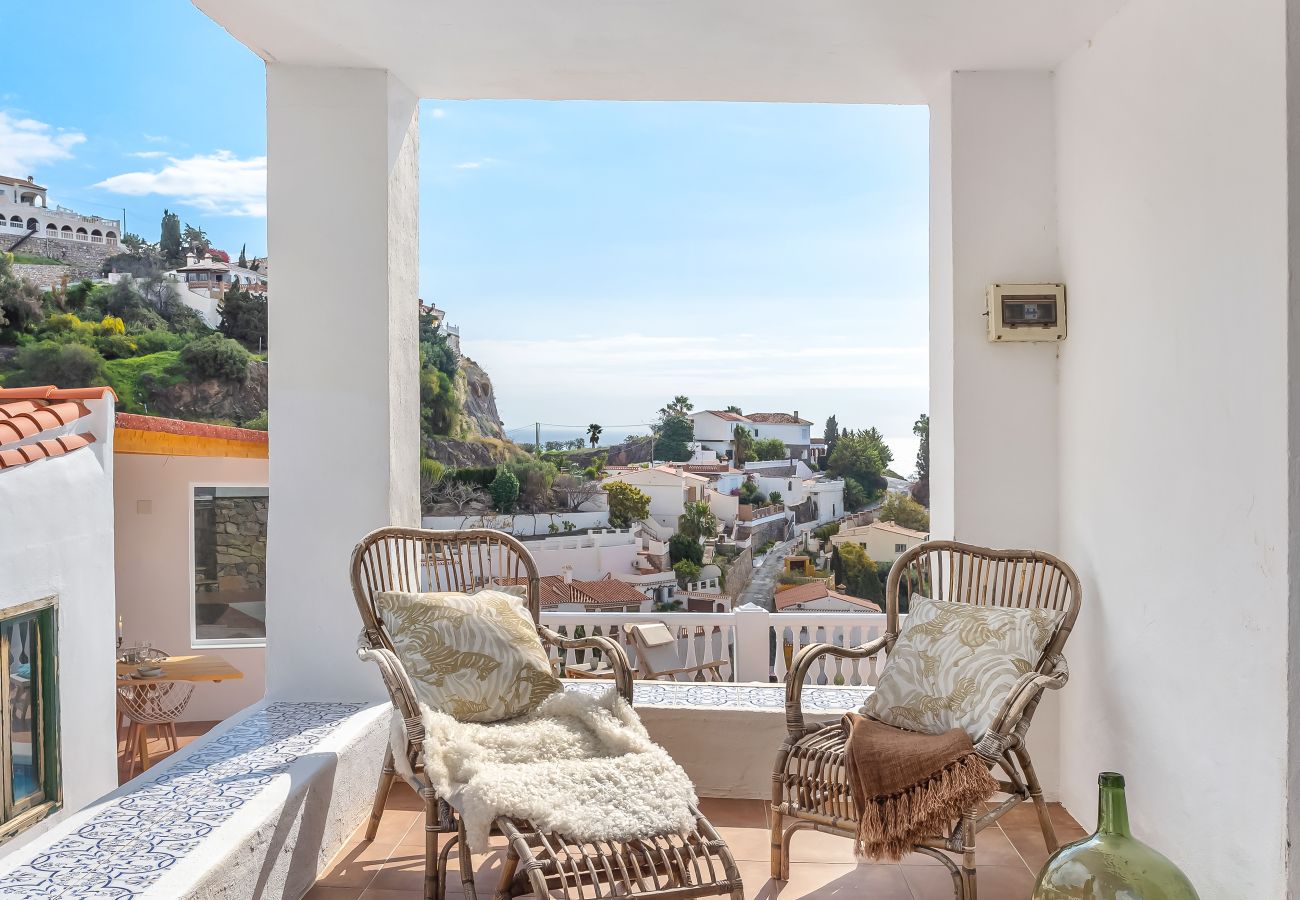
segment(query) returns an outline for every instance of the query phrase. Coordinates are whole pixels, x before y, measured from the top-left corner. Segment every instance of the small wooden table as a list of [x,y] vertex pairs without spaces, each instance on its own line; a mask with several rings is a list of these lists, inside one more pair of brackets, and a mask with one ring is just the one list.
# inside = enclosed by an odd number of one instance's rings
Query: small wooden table
[[[225,680],[243,679],[243,673],[220,656],[203,654],[185,656],[172,656],[157,662],[149,663],[162,669],[161,674],[151,677],[138,677],[137,670],[140,664],[117,662],[117,686],[142,686],[167,682],[207,682],[218,683]],[[141,760],[142,771],[151,765],[147,744],[146,728],[142,727],[137,730],[136,752]],[[132,748],[126,747],[126,753],[130,753]]]
[[[153,663],[162,669],[162,674],[147,678],[130,678],[130,683],[144,684],[167,681],[216,682],[243,678],[243,673],[227,662],[224,658],[213,655],[201,654],[197,655],[168,657],[159,662]],[[140,664],[117,662],[117,675],[121,677],[135,675]]]

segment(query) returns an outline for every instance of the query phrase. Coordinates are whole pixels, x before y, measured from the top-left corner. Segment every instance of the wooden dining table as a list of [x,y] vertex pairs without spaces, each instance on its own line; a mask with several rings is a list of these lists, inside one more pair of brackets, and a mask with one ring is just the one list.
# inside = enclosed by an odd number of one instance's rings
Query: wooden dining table
[[[145,664],[117,662],[117,686],[121,687],[185,681],[195,683],[204,682],[217,683],[227,680],[243,679],[243,673],[220,656],[208,654],[197,654],[181,656],[171,656]],[[140,756],[142,771],[150,766],[146,728],[140,726],[137,730],[137,742],[136,751]],[[151,665],[162,669],[161,674],[145,677],[138,674],[139,665]],[[124,752],[130,755],[132,748],[125,747]],[[173,740],[175,735],[173,724],[172,728]],[[119,727],[121,718],[119,713]]]

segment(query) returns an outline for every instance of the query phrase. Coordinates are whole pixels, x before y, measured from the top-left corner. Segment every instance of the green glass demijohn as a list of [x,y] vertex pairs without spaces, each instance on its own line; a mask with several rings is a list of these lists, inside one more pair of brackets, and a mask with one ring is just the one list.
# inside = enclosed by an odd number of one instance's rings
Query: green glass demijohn
[[1198,900],[1198,895],[1184,874],[1166,857],[1133,837],[1130,832],[1123,775],[1103,772],[1099,777],[1098,827],[1093,835],[1061,847],[1047,861],[1037,880],[1032,900]]

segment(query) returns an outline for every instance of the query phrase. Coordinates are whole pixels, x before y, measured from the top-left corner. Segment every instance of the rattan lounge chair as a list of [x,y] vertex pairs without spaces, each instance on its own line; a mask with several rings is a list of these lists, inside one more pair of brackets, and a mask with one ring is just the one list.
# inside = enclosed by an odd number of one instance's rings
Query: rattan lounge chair
[[[365,839],[374,839],[393,780],[400,774],[423,799],[425,814],[424,900],[443,900],[450,852],[456,848],[465,897],[476,900],[472,863],[460,814],[435,793],[423,771],[424,730],[413,686],[398,660],[374,601],[382,591],[472,591],[490,584],[527,584],[527,602],[543,642],[557,648],[599,650],[613,667],[616,687],[629,703],[632,698],[632,673],[625,653],[617,643],[604,637],[566,638],[540,624],[540,581],[533,559],[522,543],[505,533],[492,530],[443,531],[390,527],[371,532],[354,548],[351,564],[351,582],[364,626],[362,658],[376,663],[406,732],[400,745],[388,747]],[[500,900],[523,894],[560,900],[600,900],[617,897],[677,900],[720,895],[742,900],[742,884],[734,858],[711,824],[695,809],[696,829],[684,836],[674,834],[620,843],[578,843],[558,834],[540,833],[526,821],[497,818],[494,828],[507,837],[507,853],[495,897]],[[452,835],[439,850],[439,835]]]
[[[1080,584],[1070,567],[1049,553],[1020,550],[999,551],[953,542],[926,542],[904,553],[892,566],[887,585],[885,634],[864,646],[848,648],[819,643],[804,648],[796,657],[786,681],[787,736],[776,758],[771,817],[773,879],[788,879],[790,840],[796,831],[809,828],[853,839],[858,825],[854,802],[844,768],[845,734],[839,722],[806,725],[801,707],[802,687],[817,659],[827,655],[859,661],[892,650],[899,633],[900,599],[916,595],[976,605],[1050,609],[1065,612],[1034,668],[1017,681],[976,751],[993,770],[1006,797],[969,810],[947,834],[935,835],[913,849],[939,859],[952,874],[956,898],[976,900],[976,835],[1021,802],[1032,801],[1049,853],[1058,847],[1054,830],[1024,739],[1044,690],[1063,688],[1069,673],[1061,652],[1075,622],[1081,601]],[[960,866],[947,854],[959,854]]]
[[661,623],[638,623],[625,626],[625,630],[636,648],[639,677],[646,680],[665,679],[679,681],[695,681],[698,675],[703,680],[723,681],[721,667],[727,663],[723,659],[688,667],[683,662],[679,652],[677,636],[671,628]]

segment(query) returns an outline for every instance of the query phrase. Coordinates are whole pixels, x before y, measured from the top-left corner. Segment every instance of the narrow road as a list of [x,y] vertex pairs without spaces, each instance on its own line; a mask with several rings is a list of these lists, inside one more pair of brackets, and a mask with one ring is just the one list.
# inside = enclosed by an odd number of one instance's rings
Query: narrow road
[[734,605],[738,606],[748,603],[753,603],[771,612],[775,611],[774,602],[776,583],[782,571],[784,558],[790,551],[796,541],[792,539],[777,544],[770,550],[760,566],[755,571],[751,580]]

